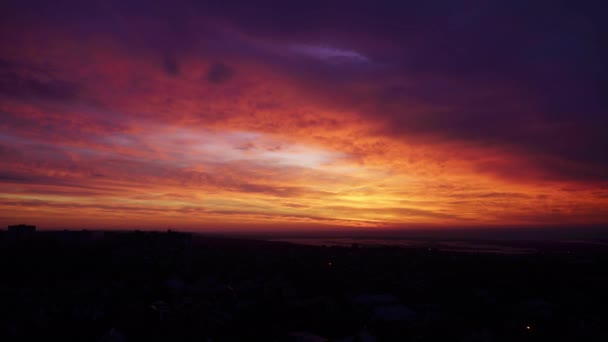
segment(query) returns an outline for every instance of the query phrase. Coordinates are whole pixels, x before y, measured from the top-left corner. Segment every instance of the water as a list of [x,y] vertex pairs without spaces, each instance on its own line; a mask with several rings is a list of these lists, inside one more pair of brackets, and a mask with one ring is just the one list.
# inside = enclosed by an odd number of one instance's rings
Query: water
[[290,237],[286,238],[271,239],[271,241],[280,241],[303,245],[316,246],[331,246],[350,247],[354,245],[362,247],[388,247],[429,248],[435,250],[469,253],[514,254],[530,254],[542,252],[560,252],[567,253],[583,249],[588,249],[591,245],[600,248],[607,248],[608,244],[602,241],[584,240],[555,240],[551,241],[527,240],[463,240],[451,239],[447,240],[433,239],[390,238],[344,237],[320,237],[316,238],[312,237]]

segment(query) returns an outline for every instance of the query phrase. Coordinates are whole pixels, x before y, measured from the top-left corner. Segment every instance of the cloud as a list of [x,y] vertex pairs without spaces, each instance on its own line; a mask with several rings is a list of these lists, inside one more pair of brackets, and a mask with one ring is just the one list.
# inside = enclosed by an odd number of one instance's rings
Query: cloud
[[74,83],[57,79],[51,78],[46,75],[39,75],[39,77],[29,77],[20,75],[13,71],[3,71],[0,67],[0,96],[37,101],[38,100],[63,101],[70,100],[77,100],[80,90],[78,85]]
[[[206,200],[204,215],[226,221],[267,220],[327,220],[335,223],[396,224],[425,221],[445,224],[537,221],[534,217],[551,220],[553,208],[581,223],[587,211],[598,221],[608,218],[606,196],[598,191],[608,180],[605,98],[607,52],[600,41],[607,27],[596,5],[514,1],[502,3],[477,1],[433,3],[352,1],[327,3],[314,0],[300,3],[229,1],[216,4],[166,1],[102,2],[84,5],[79,1],[11,3],[3,3],[0,70],[1,184],[8,194],[35,198],[43,194],[68,203],[87,199],[109,208],[121,201],[132,202],[123,208],[149,207],[174,213]],[[555,190],[563,188],[585,189],[575,194]],[[61,211],[47,207],[57,220]]]
[[234,74],[234,70],[225,64],[220,62],[216,62],[210,66],[207,75],[207,80],[212,83],[217,84],[223,83],[231,79]]
[[180,74],[180,67],[176,58],[170,56],[166,56],[163,60],[163,67],[164,69],[169,75],[176,76]]
[[299,54],[331,63],[365,63],[369,62],[369,59],[356,51],[349,50],[345,50],[327,46],[320,46],[300,44],[294,44],[289,46],[289,50],[295,53]]

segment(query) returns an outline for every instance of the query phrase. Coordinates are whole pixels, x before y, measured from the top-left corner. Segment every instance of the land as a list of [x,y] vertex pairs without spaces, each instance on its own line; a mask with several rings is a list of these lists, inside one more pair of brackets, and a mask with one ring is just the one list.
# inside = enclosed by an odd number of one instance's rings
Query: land
[[608,248],[604,241],[584,244],[519,241],[508,245],[526,249],[526,253],[490,253],[456,243],[378,244],[301,245],[290,242],[213,236],[172,232],[112,232],[58,231],[36,233],[32,236],[12,238],[6,233],[0,234],[0,263],[2,268],[0,338],[5,341],[48,339],[114,341],[394,341],[606,341],[608,337],[606,290],[608,286]]

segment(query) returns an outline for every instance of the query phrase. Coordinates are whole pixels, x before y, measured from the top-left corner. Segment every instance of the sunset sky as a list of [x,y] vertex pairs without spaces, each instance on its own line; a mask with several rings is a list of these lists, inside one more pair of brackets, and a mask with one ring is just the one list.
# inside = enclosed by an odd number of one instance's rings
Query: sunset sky
[[0,2],[0,224],[31,223],[43,229],[72,228],[125,228],[225,230],[266,228],[290,230],[299,227],[330,230],[339,227],[375,228],[579,225],[608,223],[608,149],[606,11],[589,1],[213,1],[41,1],[7,0]]

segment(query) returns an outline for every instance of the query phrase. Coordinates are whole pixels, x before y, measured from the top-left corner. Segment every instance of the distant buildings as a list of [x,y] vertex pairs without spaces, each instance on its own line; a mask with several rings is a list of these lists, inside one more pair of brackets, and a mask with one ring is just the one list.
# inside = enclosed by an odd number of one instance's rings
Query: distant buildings
[[36,226],[32,225],[21,224],[17,225],[8,225],[8,238],[12,240],[20,240],[32,238],[36,230]]

